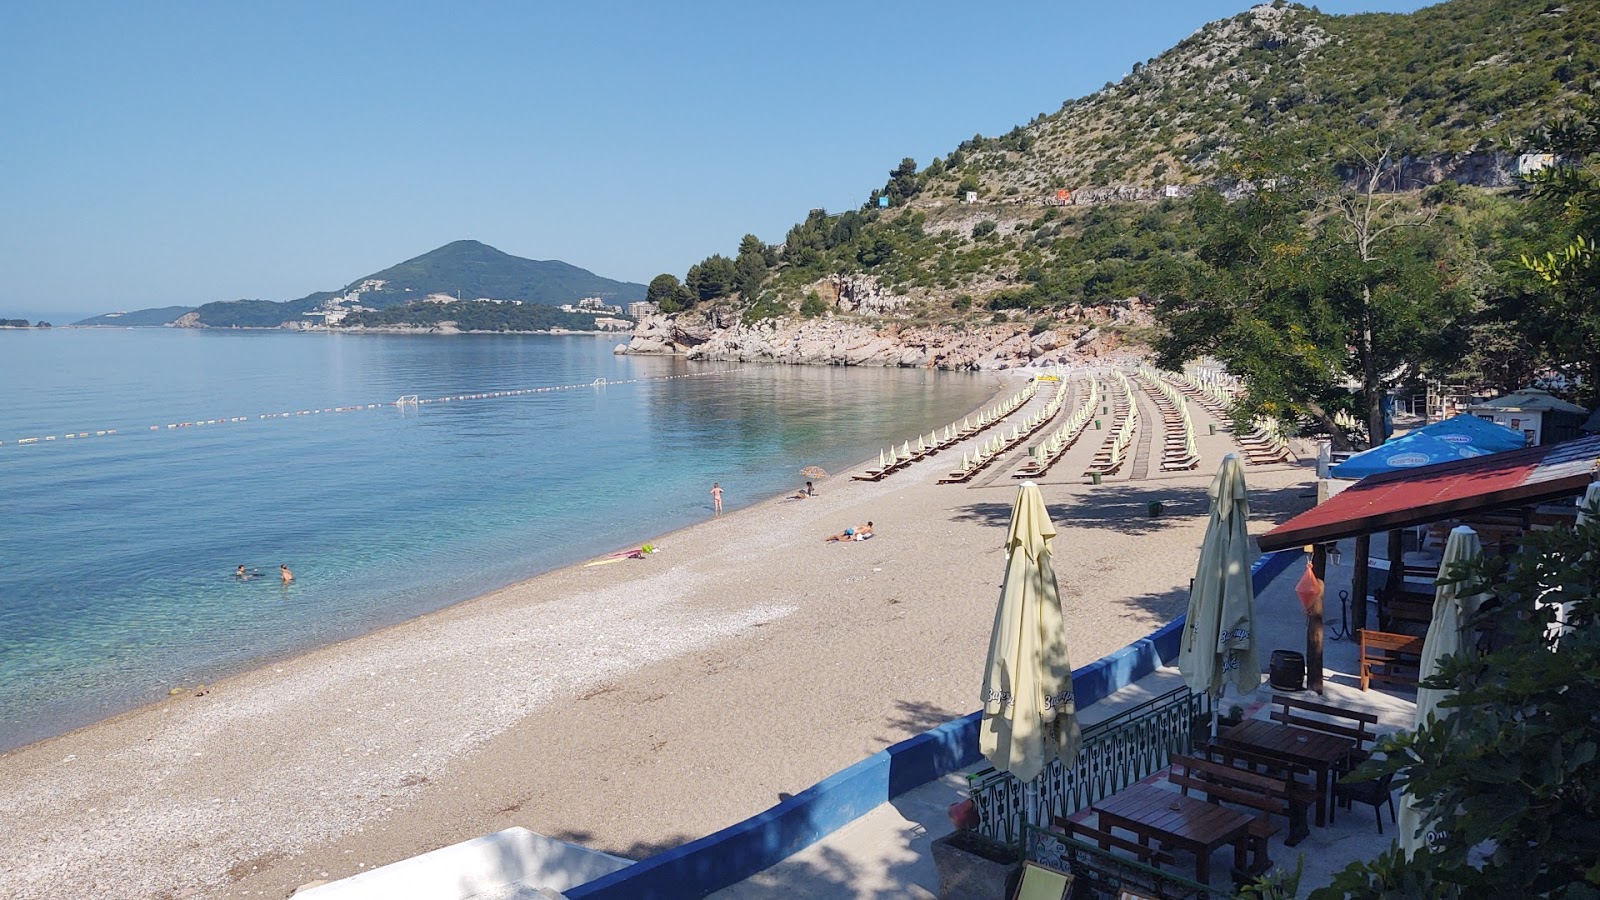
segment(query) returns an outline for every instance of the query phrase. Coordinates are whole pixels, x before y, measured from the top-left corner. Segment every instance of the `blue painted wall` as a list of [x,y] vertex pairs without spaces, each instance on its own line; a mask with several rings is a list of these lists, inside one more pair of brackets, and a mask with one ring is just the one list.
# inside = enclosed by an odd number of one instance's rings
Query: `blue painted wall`
[[[887,748],[751,818],[565,892],[571,900],[692,900],[737,883],[779,862],[900,794],[978,762],[980,712],[975,712]],[[1177,656],[1185,619],[1180,617],[1145,638],[1074,671],[1074,692],[1079,707],[1086,707],[1146,675]],[[1252,567],[1252,582],[1257,593],[1303,554],[1299,550],[1287,550],[1261,556]]]

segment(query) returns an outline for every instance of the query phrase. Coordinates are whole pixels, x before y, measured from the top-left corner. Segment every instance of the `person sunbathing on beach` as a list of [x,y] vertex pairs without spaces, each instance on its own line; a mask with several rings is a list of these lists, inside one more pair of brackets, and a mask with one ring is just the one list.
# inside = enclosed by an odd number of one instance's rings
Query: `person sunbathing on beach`
[[805,499],[816,496],[812,481],[807,481],[805,488],[790,496],[786,499]]
[[861,541],[871,537],[873,533],[873,523],[869,520],[865,525],[848,527],[842,533],[826,537],[823,542]]

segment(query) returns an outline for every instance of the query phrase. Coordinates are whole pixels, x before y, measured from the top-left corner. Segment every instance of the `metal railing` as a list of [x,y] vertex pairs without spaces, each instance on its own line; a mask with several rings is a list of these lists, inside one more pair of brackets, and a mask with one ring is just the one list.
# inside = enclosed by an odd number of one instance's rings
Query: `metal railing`
[[1083,729],[1081,746],[1076,763],[1069,768],[1054,760],[1028,789],[1035,796],[1025,799],[1024,784],[1012,774],[990,768],[969,775],[969,792],[981,819],[977,830],[986,837],[1014,847],[1020,844],[1024,836],[1025,805],[1032,813],[1029,825],[1049,826],[1054,817],[1070,815],[1167,767],[1172,753],[1192,753],[1195,722],[1210,715],[1210,699],[1183,686]]

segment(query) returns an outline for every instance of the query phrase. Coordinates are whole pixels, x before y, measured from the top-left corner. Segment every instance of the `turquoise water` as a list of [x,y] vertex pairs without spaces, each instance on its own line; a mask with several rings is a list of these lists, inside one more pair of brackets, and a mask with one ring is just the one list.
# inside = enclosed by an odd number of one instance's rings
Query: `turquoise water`
[[[956,418],[987,399],[995,383],[987,377],[923,371],[711,364],[612,355],[615,340],[586,336],[402,336],[101,329],[0,332],[0,744],[14,747],[165,696],[170,686],[189,685],[363,632],[704,519],[712,480],[722,482],[730,510],[793,490],[806,464],[840,472],[896,437],[904,439]],[[579,387],[512,396],[333,412],[336,407],[559,386]],[[269,576],[242,583],[230,574],[242,563]],[[280,562],[292,567],[297,581],[285,590],[275,576]],[[62,434],[114,430],[117,434],[65,440]],[[18,446],[18,438],[58,435],[58,440]],[[167,424],[224,420],[172,430]]]

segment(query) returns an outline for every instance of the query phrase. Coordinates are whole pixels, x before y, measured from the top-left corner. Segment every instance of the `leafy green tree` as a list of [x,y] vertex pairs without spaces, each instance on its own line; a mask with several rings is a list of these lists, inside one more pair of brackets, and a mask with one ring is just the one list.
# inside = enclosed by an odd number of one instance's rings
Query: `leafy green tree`
[[663,313],[676,313],[692,307],[698,298],[673,275],[664,273],[653,278],[647,288],[646,299],[657,304]]
[[1562,162],[1531,176],[1536,221],[1546,223],[1554,246],[1541,254],[1523,255],[1521,263],[1539,279],[1541,299],[1545,301],[1545,326],[1531,336],[1546,341],[1558,356],[1557,362],[1582,377],[1584,398],[1592,405],[1600,402],[1600,108],[1590,107],[1582,116],[1559,122],[1540,142],[1542,148],[1557,155]]
[[873,198],[874,204],[878,196],[887,196],[892,206],[898,206],[919,192],[920,184],[917,175],[917,164],[913,158],[908,157],[903,159],[899,165],[889,173],[889,180],[881,192],[876,192]]
[[975,175],[968,174],[963,176],[956,187],[955,196],[958,199],[964,200],[969,192],[980,192],[980,183]]
[[678,278],[670,273],[664,273],[654,277],[647,287],[646,297],[647,301],[659,304],[676,298],[682,286]]
[[807,291],[799,309],[800,314],[807,318],[815,318],[826,314],[828,308],[827,304],[815,290]]
[[703,301],[725,296],[733,291],[737,273],[734,261],[720,254],[715,254],[690,267],[685,279],[685,284],[698,299]]
[[[1416,798],[1431,843],[1409,860],[1398,850],[1349,865],[1327,886],[1311,893],[1311,900],[1399,898],[1600,897],[1600,687],[1600,523],[1600,510],[1591,509],[1591,524],[1525,533],[1522,549],[1508,560],[1489,558],[1444,574],[1463,583],[1462,595],[1489,594],[1470,623],[1475,633],[1490,636],[1492,651],[1447,657],[1424,686],[1455,692],[1440,704],[1452,714],[1380,742],[1380,756],[1362,767],[1357,776],[1400,775],[1406,794]],[[1557,605],[1563,607],[1566,628],[1552,637]]]
[[755,298],[762,288],[771,265],[766,258],[768,251],[765,244],[753,234],[746,234],[739,244],[739,256],[733,262],[733,290],[739,291],[739,296],[747,300]]
[[1451,361],[1456,354],[1446,339],[1470,308],[1470,284],[1453,262],[1455,250],[1447,233],[1425,228],[1430,219],[1401,205],[1400,198],[1378,193],[1388,162],[1382,153],[1370,157],[1357,191],[1320,188],[1304,177],[1255,175],[1262,187],[1233,205],[1214,192],[1197,196],[1193,211],[1202,231],[1194,261],[1165,268],[1164,296],[1156,311],[1164,330],[1155,345],[1162,364],[1175,367],[1204,354],[1218,357],[1250,384],[1241,412],[1312,416],[1328,431],[1339,448],[1350,446],[1332,414],[1349,403],[1346,380],[1359,384],[1359,415],[1367,421],[1370,436],[1383,434],[1382,398],[1391,384]]

